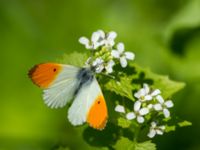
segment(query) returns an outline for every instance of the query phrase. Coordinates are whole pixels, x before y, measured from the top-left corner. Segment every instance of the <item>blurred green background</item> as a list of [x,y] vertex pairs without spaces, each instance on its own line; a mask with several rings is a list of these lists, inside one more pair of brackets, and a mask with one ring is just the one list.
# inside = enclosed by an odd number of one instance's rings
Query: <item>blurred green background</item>
[[46,107],[43,102],[41,96],[41,90],[32,84],[27,76],[27,71],[35,64],[45,62],[54,61],[62,57],[64,53],[68,53],[74,51],[85,51],[82,45],[78,44],[78,38],[83,35],[90,36],[92,32],[98,29],[102,29],[108,31],[113,30],[118,33],[117,41],[124,41],[127,50],[131,50],[135,52],[136,56],[135,62],[145,67],[149,67],[155,72],[161,74],[169,75],[171,79],[186,82],[186,88],[173,97],[175,105],[174,112],[179,117],[193,122],[193,126],[179,129],[175,132],[169,133],[164,136],[156,137],[153,141],[157,143],[159,150],[200,150],[200,121],[199,117],[200,113],[200,0],[97,0],[60,0],[56,1],[50,0],[0,0],[0,43],[1,57],[0,61],[2,65],[0,76],[1,91],[0,108],[0,150],[7,150],[7,149],[20,150],[65,149],[66,146],[72,149],[96,149],[90,147],[83,139],[79,128],[73,128],[67,120],[67,109],[52,110]]

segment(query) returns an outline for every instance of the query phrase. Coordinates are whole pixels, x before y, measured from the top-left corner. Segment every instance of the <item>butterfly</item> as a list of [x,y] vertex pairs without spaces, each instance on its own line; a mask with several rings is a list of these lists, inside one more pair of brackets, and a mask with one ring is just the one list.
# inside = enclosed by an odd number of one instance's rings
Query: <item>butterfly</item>
[[73,99],[74,99],[68,111],[68,119],[73,126],[81,125],[86,122],[92,127],[96,129],[101,130],[105,128],[107,122],[108,116],[107,108],[105,100],[103,94],[95,76],[94,71],[89,67],[81,68],[70,65],[59,64],[55,63],[45,63],[36,65],[30,70],[28,74],[33,83],[40,87],[43,91],[43,97],[45,104],[51,108],[62,108]]

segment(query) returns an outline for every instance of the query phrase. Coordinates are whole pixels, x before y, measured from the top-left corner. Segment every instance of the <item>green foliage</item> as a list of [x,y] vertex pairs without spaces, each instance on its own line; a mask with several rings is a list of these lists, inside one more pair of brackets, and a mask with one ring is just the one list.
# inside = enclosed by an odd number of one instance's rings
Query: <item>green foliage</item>
[[119,117],[118,120],[118,126],[122,127],[123,128],[129,128],[131,124],[131,121],[128,120],[122,117]]
[[64,54],[63,57],[64,58],[58,59],[58,62],[65,64],[72,65],[80,67],[83,67],[85,63],[88,58],[88,55],[86,53],[82,53],[75,52],[68,54]]
[[143,68],[135,64],[132,65],[132,66],[136,72],[137,73],[132,76],[133,81],[133,85],[134,83],[137,84],[147,83],[150,84],[155,89],[160,89],[164,98],[168,98],[170,97],[177,92],[183,88],[184,88],[185,84],[186,83],[180,82],[178,82],[170,80],[168,76],[159,75],[155,73],[154,73],[149,69]]
[[180,122],[177,124],[181,127],[191,126],[193,124],[190,122],[185,120],[185,121]]
[[113,79],[111,80],[105,85],[106,89],[112,92],[114,92],[119,95],[123,97],[126,97],[134,101],[134,99],[132,95],[132,93],[133,87],[131,83],[132,79],[130,77],[124,76],[126,77],[120,77],[120,79],[118,80]]
[[190,126],[193,124],[191,122],[184,120],[186,121],[178,122],[177,125],[172,125],[170,126],[166,125],[166,127],[165,132],[169,133],[167,132],[175,131],[177,127],[183,127]]
[[[122,97],[125,97],[129,99],[134,101],[133,93],[135,89],[139,89],[143,83],[147,83],[151,85],[152,85],[152,87],[156,89],[160,89],[164,98],[169,98],[174,94],[183,88],[184,88],[185,84],[186,83],[173,81],[166,76],[159,75],[154,73],[148,69],[143,68],[135,64],[132,64],[125,73],[127,74],[117,74],[118,79],[112,79],[105,85],[106,89],[112,92],[114,92]],[[133,73],[130,75],[126,75],[131,72]]]
[[128,150],[134,150],[135,149],[135,145],[134,142],[130,141],[128,138],[122,137],[121,137],[113,147],[114,149],[119,150],[125,149]]
[[147,142],[140,143],[136,143],[136,145],[135,150],[156,150],[156,145],[150,141],[145,141]]
[[119,139],[115,146],[112,146],[117,150],[124,150],[122,149],[127,150],[156,150],[156,145],[152,143],[150,142],[152,141],[148,141],[141,143],[133,142],[127,138],[123,137],[121,139],[120,137],[120,141]]
[[165,132],[169,133],[167,132],[175,131],[176,130],[176,126],[175,125],[169,126],[167,124],[165,131]]

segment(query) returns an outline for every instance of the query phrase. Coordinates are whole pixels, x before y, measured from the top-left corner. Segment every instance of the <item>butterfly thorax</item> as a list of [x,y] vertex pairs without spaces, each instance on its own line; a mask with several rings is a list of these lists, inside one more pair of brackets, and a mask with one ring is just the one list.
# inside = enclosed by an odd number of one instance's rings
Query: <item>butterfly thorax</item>
[[79,83],[77,90],[75,92],[75,96],[77,94],[80,88],[84,85],[90,84],[93,80],[94,76],[94,75],[93,71],[89,68],[81,68],[78,73],[77,75],[77,79]]

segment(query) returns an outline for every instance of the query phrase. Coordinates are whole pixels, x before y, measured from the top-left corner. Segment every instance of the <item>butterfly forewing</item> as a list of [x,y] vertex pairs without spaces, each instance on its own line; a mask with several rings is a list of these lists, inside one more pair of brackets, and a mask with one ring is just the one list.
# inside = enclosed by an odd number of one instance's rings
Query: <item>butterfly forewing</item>
[[43,98],[45,102],[49,107],[54,108],[62,107],[73,98],[75,92],[78,87],[79,83],[78,79],[77,78],[77,74],[79,71],[81,69],[73,66],[53,63],[44,63],[46,64],[41,64],[37,65],[33,68],[31,70],[29,73],[29,76],[35,84],[44,89]]

